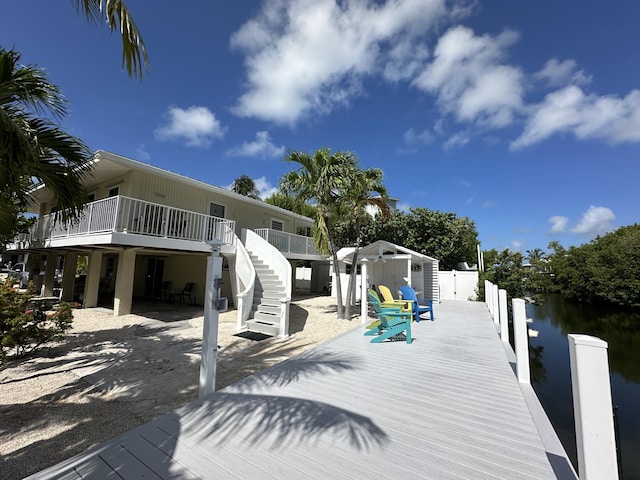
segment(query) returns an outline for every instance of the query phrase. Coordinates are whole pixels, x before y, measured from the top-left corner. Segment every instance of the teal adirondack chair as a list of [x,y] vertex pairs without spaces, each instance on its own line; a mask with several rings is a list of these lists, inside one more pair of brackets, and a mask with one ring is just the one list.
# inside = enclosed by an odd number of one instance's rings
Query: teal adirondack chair
[[408,286],[401,286],[400,290],[403,300],[412,300],[414,318],[416,322],[420,322],[420,315],[424,313],[430,313],[430,320],[434,321],[433,301],[428,299],[428,305],[420,305],[415,291],[414,289]]
[[397,340],[402,333],[405,337],[408,344],[412,343],[411,328],[412,316],[412,312],[404,312],[397,308],[383,308],[377,296],[369,290],[368,295],[369,300],[373,307],[374,311],[378,316],[378,320],[371,323],[367,328],[364,336],[373,336],[371,343],[380,343],[386,340]]

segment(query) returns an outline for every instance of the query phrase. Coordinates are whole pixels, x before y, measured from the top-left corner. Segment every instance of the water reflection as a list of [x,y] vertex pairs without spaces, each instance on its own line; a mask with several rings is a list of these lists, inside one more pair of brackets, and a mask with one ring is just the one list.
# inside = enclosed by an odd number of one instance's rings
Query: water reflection
[[532,328],[539,331],[538,337],[530,339],[532,385],[568,453],[577,469],[568,341],[566,335],[571,333],[592,335],[608,342],[608,350],[613,400],[618,409],[620,444],[624,480],[640,480],[640,408],[640,312],[636,311],[572,303],[557,295],[547,295],[541,305],[527,305],[527,316],[533,319]]

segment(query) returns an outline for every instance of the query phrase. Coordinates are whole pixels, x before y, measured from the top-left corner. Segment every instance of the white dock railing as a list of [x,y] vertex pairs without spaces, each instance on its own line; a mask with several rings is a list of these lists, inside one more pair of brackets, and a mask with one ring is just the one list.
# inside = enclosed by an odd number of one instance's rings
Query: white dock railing
[[[615,480],[619,479],[609,369],[606,342],[597,338],[584,335],[569,334],[570,357],[578,458],[578,471],[580,480],[602,479]],[[530,373],[528,339],[528,329],[524,299],[513,298],[512,303],[512,320],[514,335],[516,366],[516,374],[523,390],[530,388]],[[499,323],[501,340],[508,344],[508,316],[506,297],[506,291],[500,290],[492,282],[485,280],[485,301],[494,320]]]
[[318,255],[318,251],[312,238],[276,230],[263,228],[254,230],[257,234],[276,248],[281,252],[295,254]]
[[51,239],[91,234],[114,232],[206,242],[217,239],[226,244],[233,244],[235,237],[235,221],[225,219],[123,196],[115,196],[86,204],[78,220],[62,222],[53,214],[41,216],[26,236],[17,240],[30,243]]

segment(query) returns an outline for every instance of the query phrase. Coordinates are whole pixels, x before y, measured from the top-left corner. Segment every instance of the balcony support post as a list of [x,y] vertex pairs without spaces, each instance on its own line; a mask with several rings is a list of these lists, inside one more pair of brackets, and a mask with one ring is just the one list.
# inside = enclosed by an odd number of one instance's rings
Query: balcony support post
[[48,252],[47,256],[43,282],[41,293],[42,296],[46,296],[48,297],[53,295],[53,291],[55,276],[55,271],[57,256],[57,254],[53,252]]
[[131,313],[136,255],[136,249],[127,249],[119,252],[115,285],[113,314],[116,316],[125,315]]
[[97,306],[100,274],[102,259],[102,250],[95,250],[89,255],[88,259],[87,272],[85,284],[83,306],[86,308],[92,308]]
[[61,300],[69,302],[73,300],[75,277],[78,255],[76,252],[65,253],[62,283],[62,293]]

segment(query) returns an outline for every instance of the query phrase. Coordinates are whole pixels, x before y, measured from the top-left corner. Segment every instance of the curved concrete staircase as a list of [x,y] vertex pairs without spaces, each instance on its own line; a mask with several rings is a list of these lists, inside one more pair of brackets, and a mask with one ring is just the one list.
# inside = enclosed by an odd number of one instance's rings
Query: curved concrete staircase
[[[273,246],[250,230],[245,230],[243,234],[243,243],[237,247],[245,250],[245,254],[236,256],[236,262],[246,262],[250,260],[253,268],[245,268],[244,270],[252,273],[251,277],[244,280],[245,285],[253,284],[253,299],[251,293],[247,292],[249,297],[244,300],[246,307],[239,311],[239,318],[238,325],[240,329],[276,336],[284,337],[288,336],[289,318],[289,306],[291,298],[291,266],[288,260]],[[248,302],[252,301],[250,309]]]

